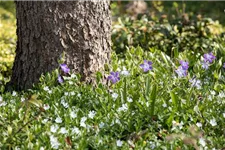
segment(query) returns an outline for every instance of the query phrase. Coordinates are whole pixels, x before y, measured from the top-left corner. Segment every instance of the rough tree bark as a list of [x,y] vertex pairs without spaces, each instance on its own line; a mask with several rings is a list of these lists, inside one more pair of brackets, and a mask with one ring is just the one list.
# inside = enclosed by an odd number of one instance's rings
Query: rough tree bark
[[111,29],[111,22],[109,4],[111,3],[107,0],[101,0],[99,1],[95,0],[93,1],[58,1],[46,2],[22,1],[16,2],[17,28],[17,34],[18,38],[15,58],[11,80],[7,85],[8,88],[13,87],[17,90],[23,90],[32,87],[33,84],[38,82],[42,73],[50,72],[59,66],[58,61],[62,55],[65,51],[66,60],[65,62],[73,72],[81,73],[83,80],[89,81],[93,79],[93,75],[96,71],[100,71],[109,60],[111,47],[110,43],[111,39],[110,31]]

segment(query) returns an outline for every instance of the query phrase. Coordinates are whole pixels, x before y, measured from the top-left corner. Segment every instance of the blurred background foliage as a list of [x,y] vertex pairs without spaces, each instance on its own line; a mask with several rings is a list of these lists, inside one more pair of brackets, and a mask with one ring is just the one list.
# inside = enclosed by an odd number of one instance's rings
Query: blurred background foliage
[[130,17],[135,15],[140,17],[144,14],[145,14],[150,18],[155,21],[165,17],[170,21],[174,21],[174,20],[182,18],[185,13],[190,19],[195,18],[197,17],[195,16],[200,16],[204,18],[211,18],[214,20],[218,20],[221,24],[225,25],[224,10],[225,2],[221,1],[175,1],[177,2],[169,1],[117,1],[113,1],[111,4],[112,11],[112,15],[115,19],[115,17],[128,16]]
[[9,79],[9,78],[11,74],[11,70],[13,63],[15,55],[16,39],[16,26],[15,7],[14,2],[10,1],[11,2],[0,2],[0,85],[4,85]]
[[15,15],[15,10],[16,12],[15,8],[15,4],[14,1],[6,1],[8,2],[4,1],[0,1],[0,6],[1,8],[6,10],[11,13]]
[[[192,55],[197,51],[203,51],[201,52],[210,51],[216,48],[221,56],[225,56],[224,52],[225,42],[224,26],[225,24],[224,10],[225,2],[206,1],[206,2],[201,1],[197,2],[191,1],[184,2],[184,1],[177,2],[167,1],[147,1],[149,2],[141,1],[112,1],[111,6],[113,22],[112,35],[113,49],[118,54],[122,56],[127,49],[127,47],[138,46],[142,47],[144,50],[148,50],[153,47],[165,52],[173,58],[177,52],[188,50],[193,52]],[[8,81],[10,76],[15,54],[16,40],[16,28],[15,5],[13,1],[1,1],[0,4],[0,84],[4,84]]]

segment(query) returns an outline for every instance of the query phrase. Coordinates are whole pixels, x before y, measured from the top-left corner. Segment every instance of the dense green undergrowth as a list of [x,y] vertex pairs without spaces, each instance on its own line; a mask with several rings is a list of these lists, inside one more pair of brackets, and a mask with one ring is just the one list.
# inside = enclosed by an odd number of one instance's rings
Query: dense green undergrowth
[[151,47],[154,47],[160,50],[165,52],[169,55],[173,57],[173,52],[178,51],[180,52],[185,50],[192,51],[196,53],[201,52],[207,50],[213,50],[224,51],[223,47],[225,46],[225,40],[224,27],[218,23],[209,18],[206,18],[198,20],[191,20],[186,24],[181,20],[177,20],[174,22],[170,22],[170,23],[166,20],[159,22],[152,21],[143,16],[141,20],[131,20],[130,18],[120,19],[120,17],[113,27],[112,34],[113,48],[116,52],[121,54],[126,50],[126,46],[140,46],[147,50]]
[[[5,149],[11,147],[17,147],[23,149],[122,149],[127,149],[131,148],[140,149],[174,149],[178,148],[183,149],[220,149],[225,146],[224,140],[225,100],[225,86],[224,82],[225,76],[225,68],[223,68],[222,58],[215,52],[212,53],[217,56],[206,71],[202,66],[203,57],[199,52],[198,59],[195,64],[190,64],[186,76],[178,76],[176,71],[179,67],[179,60],[190,61],[186,56],[187,52],[179,53],[177,58],[172,59],[159,50],[153,49],[146,51],[139,47],[137,48],[131,48],[125,55],[124,59],[119,59],[115,53],[112,57],[112,63],[109,67],[111,71],[117,71],[120,75],[120,80],[113,85],[109,80],[109,86],[101,84],[101,73],[96,74],[98,83],[95,87],[88,85],[79,82],[79,76],[73,74],[64,78],[64,82],[57,84],[58,71],[41,78],[41,83],[25,93],[7,93],[1,96],[0,111],[1,120],[0,137],[0,148]],[[140,66],[144,60],[148,60],[152,61],[152,70],[144,72]]]
[[[167,20],[153,21],[143,16],[141,20],[119,19],[113,26],[112,36],[113,44],[112,63],[107,66],[108,71],[96,74],[97,85],[93,86],[80,82],[80,76],[70,73],[58,82],[60,69],[41,77],[40,83],[27,91],[0,94],[0,149],[33,149],[37,150],[60,149],[164,149],[170,150],[175,149],[209,149],[216,150],[225,147],[225,73],[225,48],[224,27],[217,22],[210,19],[195,19],[186,24],[179,19],[169,24]],[[7,82],[11,73],[11,69],[15,52],[15,18],[11,13],[0,8],[1,19],[0,26],[0,82],[1,92],[3,91],[5,82]],[[111,76],[109,80],[103,78],[103,73]],[[107,80],[107,85],[103,84],[101,80]]]

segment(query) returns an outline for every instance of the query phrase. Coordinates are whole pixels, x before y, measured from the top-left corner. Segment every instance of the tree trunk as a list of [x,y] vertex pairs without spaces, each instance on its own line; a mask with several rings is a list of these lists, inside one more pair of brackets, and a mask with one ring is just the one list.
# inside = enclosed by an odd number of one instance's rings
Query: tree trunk
[[94,1],[64,1],[46,2],[40,1],[36,2],[32,1],[20,1],[16,2],[17,28],[17,33],[18,39],[12,77],[7,87],[13,87],[17,90],[24,90],[32,87],[32,85],[38,82],[41,74],[50,72],[59,67],[58,62],[65,52],[65,62],[73,72],[80,73],[83,80],[91,81],[95,72],[103,70],[104,64],[109,63],[109,61],[111,46],[110,42],[111,40],[111,22],[109,6],[110,2],[107,0]]

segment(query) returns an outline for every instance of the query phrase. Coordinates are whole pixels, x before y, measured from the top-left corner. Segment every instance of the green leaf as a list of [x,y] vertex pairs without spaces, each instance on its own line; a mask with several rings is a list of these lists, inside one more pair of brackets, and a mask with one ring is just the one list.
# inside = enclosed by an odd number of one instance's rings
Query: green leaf
[[38,107],[41,107],[42,103],[40,100],[39,100],[31,99],[33,100],[29,100],[28,102]]
[[174,91],[172,90],[170,93],[170,95],[171,97],[174,110],[177,111],[179,106],[177,105],[179,105],[178,102],[178,98]]
[[28,103],[30,103],[38,107],[41,107],[42,105],[42,101],[41,100],[37,100],[37,95],[32,95],[28,101]]
[[177,2],[173,2],[173,7],[178,8],[178,3]]
[[165,62],[168,68],[169,65],[167,59],[164,53],[162,51],[160,54],[164,62]]
[[101,81],[102,77],[103,77],[101,72],[97,72],[96,75],[97,80],[96,78],[97,82],[98,83]]
[[155,84],[153,84],[151,88],[152,89],[150,97],[151,103],[151,110],[150,115],[153,116],[154,115],[155,105],[156,98],[157,94],[157,85]]
[[167,119],[166,123],[170,128],[172,124],[172,122],[174,119],[174,112],[173,112],[169,115],[171,116]]
[[103,94],[103,93],[102,89],[98,88],[96,88],[96,92],[101,95]]
[[8,135],[11,135],[12,133],[12,128],[9,124],[7,127],[8,131]]
[[127,100],[127,89],[126,78],[124,78],[124,84],[123,97],[125,103]]
[[213,74],[215,79],[218,80],[220,75],[218,74],[216,70],[215,70]]
[[177,47],[173,47],[172,49],[174,53],[174,58],[178,58],[179,54],[178,49],[178,44]]
[[146,81],[146,85],[145,96],[148,97],[149,97],[150,89],[150,76],[148,76]]

